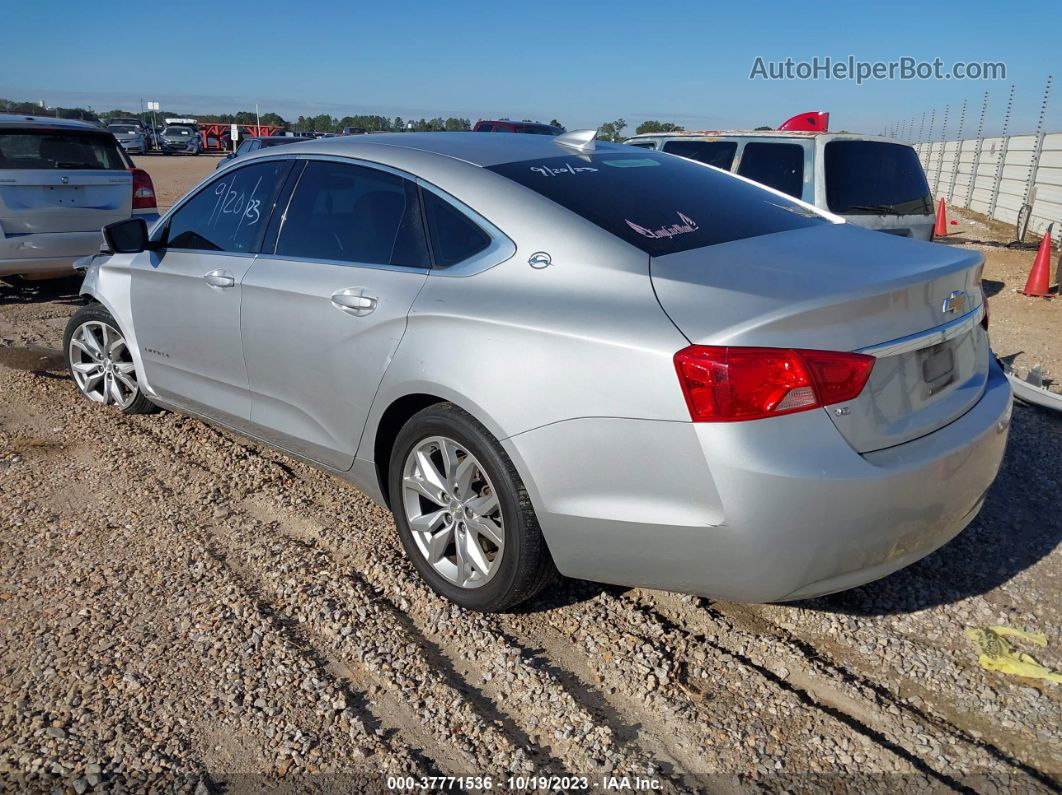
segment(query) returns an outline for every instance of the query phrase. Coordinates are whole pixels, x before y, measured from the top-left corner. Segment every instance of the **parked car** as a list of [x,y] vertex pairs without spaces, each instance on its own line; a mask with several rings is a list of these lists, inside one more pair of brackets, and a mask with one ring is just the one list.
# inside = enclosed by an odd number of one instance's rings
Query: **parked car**
[[129,117],[127,118],[111,118],[107,120],[105,126],[109,128],[113,125],[119,125],[132,127],[144,134],[145,151],[149,151],[154,145],[154,131],[150,125],[135,117]]
[[198,131],[193,127],[186,125],[167,125],[163,130],[160,136],[160,149],[165,154],[183,154],[198,155],[203,147]]
[[240,143],[235,152],[231,152],[217,163],[216,169],[222,168],[232,160],[261,150],[283,145],[314,140],[312,137],[300,136],[289,136],[275,135],[277,136],[254,137],[244,138]]
[[127,152],[135,152],[141,154],[146,152],[148,148],[146,133],[143,129],[132,125],[109,123],[106,128],[114,135],[116,139]]
[[911,146],[886,138],[854,134],[786,131],[658,132],[639,135],[625,141],[630,145],[679,155],[744,176],[839,216],[855,225],[921,240],[931,240],[934,221],[932,195],[917,153]]
[[473,127],[473,132],[499,132],[533,134],[556,136],[565,132],[563,127],[536,122],[516,122],[508,120],[479,120]]
[[98,252],[102,242],[101,227],[112,222],[137,216],[150,223],[158,218],[153,184],[147,172],[135,167],[110,132],[88,122],[31,116],[0,114],[0,275],[39,278],[72,274],[75,259]]
[[149,230],[133,220],[106,229],[112,256],[94,260],[81,291],[91,302],[70,319],[64,346],[73,378],[86,397],[132,414],[163,406],[207,419],[312,462],[352,482],[393,511],[404,550],[430,587],[468,609],[501,610],[535,594],[557,569],[569,576],[747,601],[798,599],[852,587],[884,576],[930,553],[962,530],[978,512],[1003,457],[1011,410],[1011,389],[988,348],[979,253],[869,232],[756,184],[682,158],[593,141],[595,130],[554,137],[453,133],[356,136],[294,144],[250,155],[199,184]]

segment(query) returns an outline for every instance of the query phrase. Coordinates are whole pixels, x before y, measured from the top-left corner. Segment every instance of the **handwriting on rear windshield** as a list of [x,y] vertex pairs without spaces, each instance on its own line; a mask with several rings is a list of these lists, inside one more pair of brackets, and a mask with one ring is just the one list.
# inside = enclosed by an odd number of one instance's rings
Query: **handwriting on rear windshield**
[[696,222],[681,212],[676,212],[681,223],[665,225],[655,229],[646,228],[633,222],[625,218],[627,225],[639,234],[652,239],[669,238],[697,231],[699,227]]
[[568,174],[576,174],[582,172],[595,172],[599,169],[591,167],[579,167],[566,164],[564,166],[557,168],[550,167],[545,165],[529,167],[531,171],[550,177]]

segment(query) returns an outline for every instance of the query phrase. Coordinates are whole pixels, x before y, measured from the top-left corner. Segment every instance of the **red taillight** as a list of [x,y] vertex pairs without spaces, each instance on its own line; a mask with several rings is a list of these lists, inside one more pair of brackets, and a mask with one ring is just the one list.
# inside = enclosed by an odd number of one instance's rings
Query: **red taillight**
[[856,398],[864,387],[875,361],[873,357],[857,353],[769,348],[701,346],[694,345],[677,352],[674,359],[680,382],[692,419],[696,422],[722,422],[758,419],[812,409]]
[[148,173],[142,169],[133,168],[129,169],[132,174],[132,209],[152,209],[157,207],[155,194],[152,181]]

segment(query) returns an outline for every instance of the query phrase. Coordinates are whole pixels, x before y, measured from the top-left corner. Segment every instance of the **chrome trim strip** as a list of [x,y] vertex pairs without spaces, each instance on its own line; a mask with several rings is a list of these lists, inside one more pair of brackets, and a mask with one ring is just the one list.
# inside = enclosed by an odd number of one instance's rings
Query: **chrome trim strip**
[[929,330],[860,349],[855,352],[881,358],[924,349],[964,334],[978,324],[984,316],[984,305],[982,304],[972,311],[954,320]]
[[296,255],[268,254],[261,253],[257,255],[257,259],[262,260],[287,262],[296,266],[304,264],[309,265],[326,265],[340,267],[380,270],[404,273],[413,273],[425,275],[431,272],[429,268],[371,263],[364,263],[352,261],[310,258]]

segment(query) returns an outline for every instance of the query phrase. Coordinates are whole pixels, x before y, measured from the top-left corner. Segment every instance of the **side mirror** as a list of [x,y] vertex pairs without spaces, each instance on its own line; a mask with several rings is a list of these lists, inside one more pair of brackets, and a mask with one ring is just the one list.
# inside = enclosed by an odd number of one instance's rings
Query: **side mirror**
[[135,217],[111,223],[102,228],[102,232],[106,247],[111,253],[140,253],[148,248],[148,231],[146,222],[141,218]]

